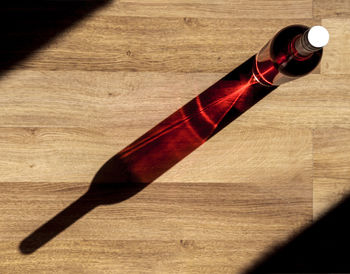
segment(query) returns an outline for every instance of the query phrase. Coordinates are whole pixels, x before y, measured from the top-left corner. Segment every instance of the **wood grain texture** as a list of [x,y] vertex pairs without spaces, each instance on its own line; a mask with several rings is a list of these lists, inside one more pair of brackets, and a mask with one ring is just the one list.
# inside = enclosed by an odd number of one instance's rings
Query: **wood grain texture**
[[[212,183],[154,183],[135,196],[117,205],[98,207],[68,229],[64,234],[29,257],[21,259],[21,255],[13,253],[16,249],[19,241],[34,229],[83,193],[85,189],[73,183],[66,184],[56,183],[17,183],[11,188],[7,182],[0,185],[8,195],[1,194],[1,198],[7,205],[0,223],[0,231],[2,236],[1,253],[3,260],[2,271],[12,271],[16,267],[22,271],[49,271],[54,263],[59,270],[64,264],[64,269],[88,272],[96,271],[127,272],[139,271],[152,273],[157,272],[181,271],[196,272],[201,271],[219,273],[223,271],[237,271],[245,264],[249,264],[251,259],[257,257],[264,248],[275,245],[312,218],[311,205],[312,186],[296,180],[291,184],[272,183],[268,180],[261,179],[259,184],[236,183],[232,184]],[[21,212],[21,229],[15,228],[18,220],[14,217],[17,212]],[[23,202],[18,203],[19,193]],[[45,211],[41,209],[45,202]],[[53,262],[52,258],[61,258]],[[13,250],[9,255],[8,250]]]
[[[28,49],[25,59],[15,63],[10,70],[0,72],[0,273],[242,273],[268,252],[292,237],[348,194],[350,189],[350,102],[349,1],[301,0],[294,1],[264,0],[188,0],[121,0],[115,1],[89,14],[33,51]],[[320,67],[313,74],[281,86],[171,169],[137,194],[122,202],[97,207],[31,255],[20,254],[19,245],[22,240],[86,192],[95,174],[107,160],[144,133],[254,54],[282,27],[295,23],[308,25],[321,24],[328,28],[331,36]],[[20,28],[13,28],[13,36],[33,37],[33,33],[22,33]],[[0,52],[4,56],[20,53],[15,51]],[[46,24],[56,24],[48,19]]]
[[[175,167],[157,180],[167,182],[179,181],[186,182],[236,182],[259,183],[261,179],[275,181],[282,181],[299,180],[307,184],[311,184],[311,178],[308,174],[312,167],[312,158],[310,154],[312,149],[311,134],[309,130],[271,130],[241,128],[232,124],[199,148]],[[2,128],[0,136],[2,161],[0,163],[1,182],[20,182],[24,180],[30,182],[84,182],[88,184],[103,163],[146,131],[146,128],[135,129],[101,128],[94,129],[62,128]],[[220,163],[220,170],[216,167]]]
[[[3,127],[80,127],[84,128],[97,127],[103,127],[118,128],[121,132],[127,128],[139,129],[140,134],[149,129],[182,106],[191,99],[225,75],[220,73],[185,73],[131,72],[99,72],[61,71],[53,72],[29,71],[9,72],[0,83],[2,94],[0,101],[3,112],[0,118],[0,122]],[[248,112],[234,122],[242,126],[246,126],[274,128],[309,128],[335,126],[350,127],[348,116],[350,111],[349,94],[349,87],[350,81],[347,77],[313,74],[282,86],[268,96]]]
[[316,18],[349,18],[350,14],[350,2],[346,0],[335,0],[331,1],[323,0],[313,0],[313,17]]
[[321,68],[323,74],[329,74],[333,75],[342,74],[350,74],[350,50],[349,46],[350,42],[350,18],[346,19],[326,19],[322,20],[322,24],[329,30],[331,39],[328,46],[325,49],[325,55],[326,57],[323,62]]
[[314,214],[316,217],[323,213],[337,202],[344,198],[349,194],[350,188],[350,135],[348,129],[340,128],[332,128],[330,129],[316,129],[314,135]]
[[288,0],[283,2],[283,5],[273,0],[233,1],[228,1],[220,0],[216,1],[208,0],[192,0],[188,1],[176,0],[167,1],[153,0],[141,1],[143,0],[121,0],[111,5],[109,9],[103,13],[121,16],[164,17],[184,17],[228,18],[248,18],[253,19],[280,18],[291,18],[295,19],[306,18],[312,18],[312,0],[302,0],[292,1]]
[[[68,30],[38,53],[32,56],[25,61],[17,65],[17,68],[23,68],[39,70],[49,70],[120,71],[164,71],[187,72],[222,72],[227,73],[247,59],[257,51],[267,42],[268,37],[272,37],[281,27],[295,23],[294,19],[248,19],[226,18],[149,17],[115,16],[102,14],[82,21],[76,26]],[[307,19],[299,19],[298,23],[309,25],[319,24],[319,20]],[[253,34],[254,39],[250,39]],[[262,23],[265,27],[261,28]]]

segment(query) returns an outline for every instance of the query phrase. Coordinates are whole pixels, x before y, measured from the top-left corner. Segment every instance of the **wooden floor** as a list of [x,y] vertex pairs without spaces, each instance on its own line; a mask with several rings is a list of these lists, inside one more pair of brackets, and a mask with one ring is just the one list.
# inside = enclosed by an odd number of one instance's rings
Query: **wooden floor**
[[[0,273],[174,273],[242,273],[251,266],[274,247],[285,243],[347,194],[350,186],[350,0],[307,0],[287,1],[261,0],[245,1],[227,0],[118,0],[98,7],[45,41],[31,48],[23,58],[10,64],[0,75]],[[330,31],[330,39],[320,66],[313,74],[280,87],[174,167],[136,195],[120,203],[95,208],[31,255],[22,254],[18,248],[22,240],[85,193],[97,171],[108,159],[258,51],[281,27],[296,23],[310,25],[321,24]]]

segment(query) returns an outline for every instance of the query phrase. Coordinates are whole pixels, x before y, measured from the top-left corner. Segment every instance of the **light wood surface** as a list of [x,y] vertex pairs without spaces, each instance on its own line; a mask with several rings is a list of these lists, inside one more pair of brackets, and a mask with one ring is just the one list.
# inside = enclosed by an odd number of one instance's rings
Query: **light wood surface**
[[[240,273],[252,266],[254,262],[276,245],[282,244],[324,213],[349,192],[350,185],[350,1],[305,0],[286,1],[148,0],[112,1],[61,32],[0,75],[0,273],[218,273]],[[22,255],[18,248],[22,240],[86,192],[95,174],[108,159],[258,51],[280,28],[293,23],[325,25],[330,31],[330,43],[325,49],[321,66],[309,76],[281,86],[175,166],[134,196],[120,203],[97,207],[31,255]]]

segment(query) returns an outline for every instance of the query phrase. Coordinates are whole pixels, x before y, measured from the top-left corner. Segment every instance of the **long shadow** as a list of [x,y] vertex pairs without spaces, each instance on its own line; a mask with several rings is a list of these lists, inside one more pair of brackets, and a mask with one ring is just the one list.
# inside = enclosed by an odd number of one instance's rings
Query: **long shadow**
[[335,206],[328,212],[322,216],[314,223],[294,237],[287,243],[277,247],[268,254],[267,254],[246,271],[247,274],[268,273],[350,273],[350,257],[349,253],[350,241],[350,196],[348,196]]
[[43,46],[63,31],[71,27],[77,22],[81,20],[92,12],[110,2],[109,0],[89,0],[85,1],[79,0],[37,0],[33,1],[23,0],[2,0],[0,4],[0,76],[24,59]]
[[137,179],[128,171],[124,163],[119,159],[119,155],[116,155],[104,164],[95,176],[87,192],[50,220],[35,231],[22,241],[19,247],[21,252],[25,254],[30,254],[45,244],[94,208],[100,205],[112,204],[120,202],[134,195],[148,185],[144,183],[137,183]]
[[252,67],[255,60],[253,56],[234,70],[185,105],[121,151],[102,166],[95,176],[88,191],[76,201],[24,239],[19,246],[21,252],[25,254],[32,253],[52,239],[91,210],[100,205],[113,204],[123,201],[134,195],[192,152],[265,96],[271,92],[275,87],[264,87],[254,80],[252,73]]
[[[196,98],[169,119],[162,123],[151,134],[147,134],[112,158],[102,166],[95,176],[88,191],[77,200],[27,237],[19,244],[20,251],[25,254],[33,253],[79,219],[97,206],[107,204],[114,204],[129,198],[137,193],[187,155],[205,141],[213,136],[252,105],[269,93],[273,89],[266,89],[249,82],[248,78],[252,62],[251,58],[221,80],[219,84],[208,90],[222,90],[226,88],[240,90],[244,84],[249,84],[238,100],[225,111],[214,117],[214,126],[202,121],[204,116],[197,113],[210,114],[203,110],[209,103],[204,107],[199,107],[198,103],[213,102],[212,94],[204,93]],[[38,0],[34,1],[20,0],[3,0],[0,4],[0,76],[17,64],[45,45],[60,33],[66,30],[95,10],[107,4],[111,0]],[[328,213],[283,246],[278,247],[263,258],[245,273],[350,273],[350,261],[347,251],[350,244],[350,224],[349,220],[350,204],[350,196]],[[175,146],[171,146],[169,140],[172,133],[175,138]],[[188,142],[181,138],[181,134],[188,138]],[[189,134],[190,130],[197,134],[196,139],[193,133]],[[217,107],[220,98],[215,102]],[[224,104],[229,100],[223,100]]]

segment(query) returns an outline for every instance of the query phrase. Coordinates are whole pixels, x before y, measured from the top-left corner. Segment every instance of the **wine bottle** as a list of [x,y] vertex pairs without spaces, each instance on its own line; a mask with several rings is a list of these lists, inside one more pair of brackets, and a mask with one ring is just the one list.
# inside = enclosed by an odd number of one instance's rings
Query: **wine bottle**
[[291,25],[279,31],[260,51],[256,56],[255,63],[253,67],[253,74],[256,80],[261,84],[267,86],[277,86],[281,84],[303,76],[311,72],[319,63],[321,59],[324,46],[328,43],[329,37],[328,31],[323,26],[314,26],[310,28],[303,25]]

